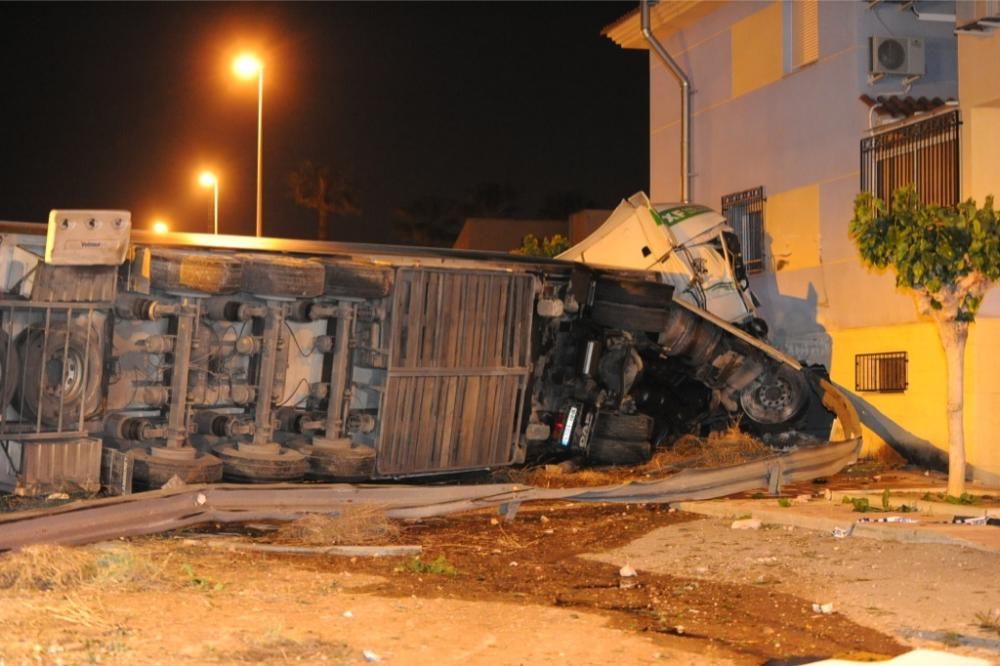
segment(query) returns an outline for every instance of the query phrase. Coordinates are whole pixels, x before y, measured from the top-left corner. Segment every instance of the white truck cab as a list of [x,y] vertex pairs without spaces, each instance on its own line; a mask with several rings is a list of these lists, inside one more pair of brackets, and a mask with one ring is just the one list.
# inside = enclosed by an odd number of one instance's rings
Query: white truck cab
[[680,203],[652,204],[644,193],[639,192],[622,202],[602,225],[588,237],[557,257],[592,265],[653,271],[658,273],[661,281],[675,287],[675,297],[708,311],[720,318],[739,326],[749,326],[757,319],[756,302],[750,290],[737,237],[722,215],[702,205]]

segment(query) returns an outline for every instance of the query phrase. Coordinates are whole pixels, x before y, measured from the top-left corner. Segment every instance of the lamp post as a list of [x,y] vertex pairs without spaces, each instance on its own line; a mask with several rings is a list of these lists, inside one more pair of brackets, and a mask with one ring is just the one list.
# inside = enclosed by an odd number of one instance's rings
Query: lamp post
[[256,237],[262,236],[262,124],[263,94],[263,62],[253,54],[243,53],[236,58],[233,65],[234,71],[240,78],[249,79],[256,76],[258,81],[258,139],[257,162],[257,198],[256,221]]
[[219,199],[219,182],[217,176],[213,173],[209,171],[205,171],[199,174],[199,184],[204,187],[212,187],[214,196],[214,234],[218,236],[219,230],[219,217],[218,213],[219,209],[218,205]]
[[161,219],[155,219],[152,225],[152,229],[154,233],[159,234],[165,234],[169,231],[169,227],[167,223]]

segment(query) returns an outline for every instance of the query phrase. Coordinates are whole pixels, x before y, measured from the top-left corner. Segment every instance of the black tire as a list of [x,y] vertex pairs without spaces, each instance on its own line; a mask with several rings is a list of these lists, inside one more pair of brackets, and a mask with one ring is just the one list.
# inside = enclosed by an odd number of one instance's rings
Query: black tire
[[305,458],[300,452],[282,447],[278,453],[260,455],[243,451],[231,444],[214,447],[213,452],[223,461],[223,478],[228,481],[252,483],[266,483],[302,480],[307,470],[307,463]]
[[307,479],[328,481],[353,482],[370,480],[373,476],[375,471],[375,450],[368,446],[327,448],[308,445],[297,449],[306,456],[309,466],[306,476]]
[[740,405],[753,428],[759,432],[775,432],[787,430],[790,424],[796,421],[809,406],[811,391],[803,370],[797,370],[782,363],[776,370],[764,372],[752,383],[741,391],[739,398]]
[[242,276],[242,265],[239,259],[232,255],[201,252],[190,250],[163,248],[151,248],[151,287],[166,291],[194,291],[209,294],[230,294],[240,290]]
[[17,347],[6,333],[0,330],[0,411],[5,410],[10,403],[18,386],[21,382],[21,363]]
[[17,338],[18,353],[25,370],[14,396],[14,405],[27,420],[34,420],[40,415],[44,425],[60,427],[60,405],[62,409],[62,429],[76,429],[82,410],[84,420],[96,415],[101,411],[103,370],[102,335],[98,327],[92,327],[88,338],[86,327],[62,322],[50,326],[47,340],[44,331],[26,328]]
[[391,289],[393,278],[393,270],[389,267],[353,262],[330,260],[320,260],[324,267],[325,273],[325,284],[323,294],[330,296],[364,298],[381,298],[387,296]]
[[314,297],[323,294],[325,275],[324,266],[316,261],[291,257],[260,255],[239,255],[243,265],[241,291],[261,297],[296,298]]
[[221,481],[223,477],[223,462],[214,456],[198,452],[192,459],[178,459],[156,456],[144,448],[133,448],[127,454],[133,461],[133,487],[137,490],[148,490],[160,488],[176,475],[186,484],[213,483]]
[[588,448],[588,459],[591,464],[598,465],[629,466],[641,464],[649,460],[652,452],[650,441],[639,441],[616,439],[595,436],[590,441]]
[[665,309],[660,309],[603,301],[595,301],[590,310],[590,317],[595,323],[608,328],[655,333],[663,331],[667,326],[670,320],[670,312]]
[[610,412],[599,412],[595,427],[595,436],[604,438],[646,442],[652,438],[654,422],[652,418],[644,414],[627,415]]

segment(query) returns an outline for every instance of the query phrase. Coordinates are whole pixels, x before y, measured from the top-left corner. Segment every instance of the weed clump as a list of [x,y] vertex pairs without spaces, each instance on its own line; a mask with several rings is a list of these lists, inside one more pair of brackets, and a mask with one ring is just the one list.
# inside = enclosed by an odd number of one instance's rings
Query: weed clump
[[453,576],[458,574],[457,568],[446,559],[443,555],[441,555],[429,562],[425,562],[417,558],[413,558],[402,565],[396,568],[396,572],[405,572],[423,574],[427,574],[448,575]]
[[0,589],[9,589],[17,591],[32,591],[67,590],[89,586],[112,586],[128,588],[142,588],[154,586],[164,581],[162,567],[149,559],[138,557],[130,547],[120,545],[110,549],[87,548],[89,549],[47,545],[34,545],[0,556]]

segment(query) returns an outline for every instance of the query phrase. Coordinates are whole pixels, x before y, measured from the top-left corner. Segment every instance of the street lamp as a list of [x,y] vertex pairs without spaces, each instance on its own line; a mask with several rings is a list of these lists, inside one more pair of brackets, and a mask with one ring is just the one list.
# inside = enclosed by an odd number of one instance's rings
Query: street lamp
[[152,231],[157,234],[165,234],[170,230],[166,222],[160,219],[155,219],[152,225]]
[[213,173],[209,171],[204,171],[199,174],[198,180],[200,185],[204,187],[212,187],[214,191],[214,234],[218,235],[219,231],[218,203],[219,199],[219,182],[217,176]]
[[262,128],[263,72],[264,68],[263,63],[258,57],[249,53],[240,54],[234,61],[233,68],[237,76],[244,79],[249,79],[256,76],[258,81],[258,140],[257,163],[257,199],[256,222],[256,237],[262,237]]

